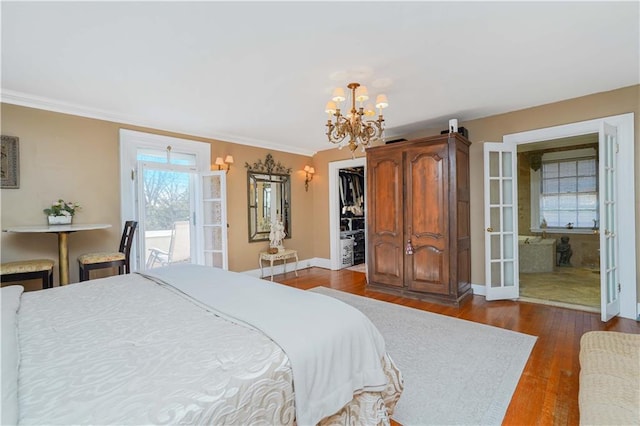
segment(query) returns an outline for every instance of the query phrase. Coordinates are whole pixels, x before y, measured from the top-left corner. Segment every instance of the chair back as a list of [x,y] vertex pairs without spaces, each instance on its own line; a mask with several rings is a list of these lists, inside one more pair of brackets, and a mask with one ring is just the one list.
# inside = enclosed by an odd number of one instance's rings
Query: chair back
[[135,230],[136,230],[138,223],[137,221],[126,221],[124,226],[123,233],[121,239],[119,248],[119,252],[124,253],[125,255],[125,273],[130,273],[130,254],[134,239]]
[[175,222],[169,249],[168,262],[171,263],[188,262],[191,258],[190,229],[190,221],[177,221]]

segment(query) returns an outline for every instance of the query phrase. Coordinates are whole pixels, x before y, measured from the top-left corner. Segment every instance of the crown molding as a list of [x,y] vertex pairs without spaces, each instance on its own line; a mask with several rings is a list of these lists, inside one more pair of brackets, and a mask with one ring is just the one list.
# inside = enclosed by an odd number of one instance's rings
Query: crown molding
[[0,101],[4,103],[89,118],[148,128],[191,136],[262,148],[306,156],[313,156],[317,151],[296,147],[292,147],[264,140],[243,137],[235,135],[222,133],[210,134],[195,133],[189,130],[163,127],[160,123],[153,122],[140,118],[70,103],[11,90],[2,89],[0,95]]

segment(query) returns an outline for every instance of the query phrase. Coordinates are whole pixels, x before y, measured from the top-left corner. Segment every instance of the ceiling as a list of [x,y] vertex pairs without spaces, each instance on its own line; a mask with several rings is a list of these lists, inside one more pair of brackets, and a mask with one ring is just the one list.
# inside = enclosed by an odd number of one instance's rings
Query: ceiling
[[2,2],[2,102],[81,115],[307,155],[333,147],[326,139],[324,107],[334,87],[356,81],[367,85],[371,94],[385,92],[391,105],[385,111],[388,140],[426,128],[446,128],[449,118],[457,118],[462,126],[469,120],[640,83],[640,2],[628,2],[134,2]]

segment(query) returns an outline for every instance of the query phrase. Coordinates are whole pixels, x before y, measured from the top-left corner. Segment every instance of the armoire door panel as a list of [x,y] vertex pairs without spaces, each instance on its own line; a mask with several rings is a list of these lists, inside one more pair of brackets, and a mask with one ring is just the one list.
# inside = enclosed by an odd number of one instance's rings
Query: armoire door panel
[[400,287],[403,287],[403,256],[402,247],[389,243],[381,242],[373,246],[373,264],[375,265],[372,272],[373,278],[378,282]]
[[402,205],[402,194],[401,163],[392,157],[391,159],[382,159],[375,163],[370,173],[373,181],[373,192],[370,196],[372,209],[374,213],[373,229],[372,230],[374,234],[381,234],[402,235],[402,228],[401,215],[396,215]]
[[423,246],[414,251],[409,264],[410,272],[409,290],[426,291],[447,294],[449,291],[448,276],[447,272],[448,268],[448,262],[446,257],[443,252],[434,247]]
[[[446,145],[437,145],[425,149],[409,151],[407,156],[410,160],[407,169],[407,180],[410,184],[405,202],[408,203],[408,223],[411,234],[416,237],[440,240],[442,236],[448,234],[447,225],[447,216],[439,213],[446,210],[447,200],[447,189],[445,174],[448,168],[448,162],[446,156]],[[444,249],[442,245],[438,244],[439,249]]]

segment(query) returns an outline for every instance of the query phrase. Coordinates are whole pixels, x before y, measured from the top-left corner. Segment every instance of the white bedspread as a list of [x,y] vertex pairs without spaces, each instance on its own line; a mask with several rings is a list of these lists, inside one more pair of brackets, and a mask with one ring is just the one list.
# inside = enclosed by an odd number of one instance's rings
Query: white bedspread
[[194,265],[179,265],[153,271],[149,276],[166,282],[224,315],[257,328],[273,339],[285,352],[289,358],[293,372],[296,408],[296,422],[301,425],[314,425],[323,418],[336,412],[353,398],[358,391],[382,391],[388,383],[380,361],[385,353],[385,345],[382,336],[366,316],[356,309],[333,298],[250,277],[246,275]]
[[21,359],[18,384],[19,424],[44,425],[119,425],[180,424],[203,425],[293,424],[295,415],[291,367],[283,350],[261,332],[232,323],[196,305],[194,301],[178,292],[137,274],[119,276],[22,294],[18,315],[19,345]]

